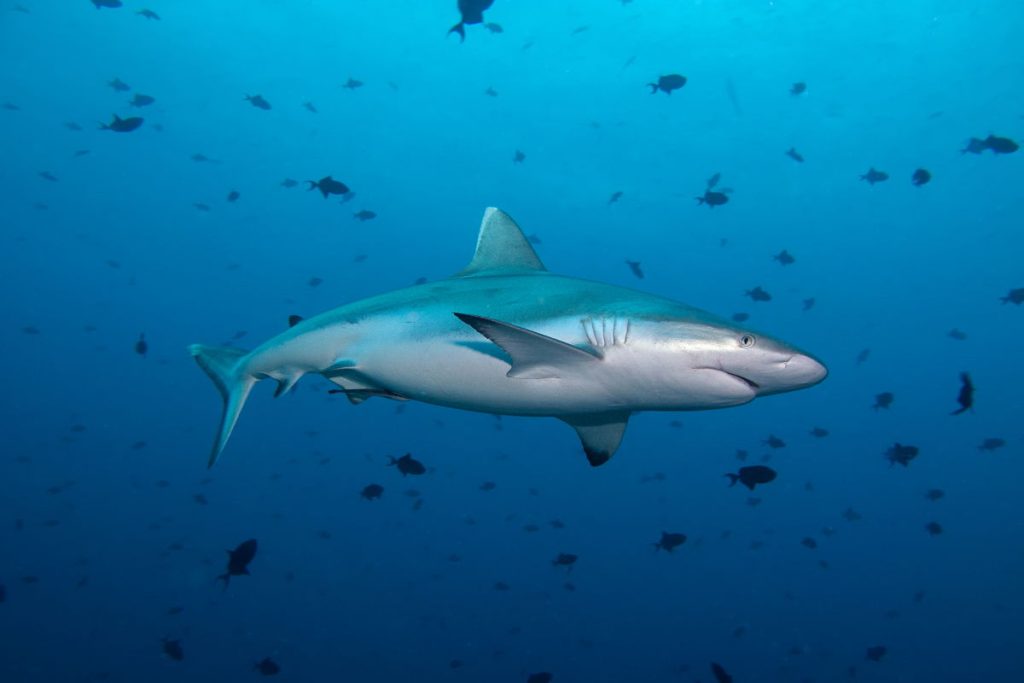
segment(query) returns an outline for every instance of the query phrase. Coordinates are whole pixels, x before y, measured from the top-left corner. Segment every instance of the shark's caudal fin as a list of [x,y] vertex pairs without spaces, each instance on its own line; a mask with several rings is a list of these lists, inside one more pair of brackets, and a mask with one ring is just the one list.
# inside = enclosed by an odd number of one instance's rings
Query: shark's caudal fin
[[468,276],[487,271],[522,271],[526,270],[541,271],[546,270],[529,241],[511,217],[497,208],[489,207],[485,211],[481,225],[474,257],[465,269],[456,274],[456,277]]
[[215,347],[195,344],[188,347],[189,351],[199,365],[211,379],[221,394],[223,401],[223,410],[218,433],[213,445],[208,466],[213,466],[227,442],[248,396],[256,380],[252,377],[238,372],[239,360],[246,355],[246,351],[228,347]]

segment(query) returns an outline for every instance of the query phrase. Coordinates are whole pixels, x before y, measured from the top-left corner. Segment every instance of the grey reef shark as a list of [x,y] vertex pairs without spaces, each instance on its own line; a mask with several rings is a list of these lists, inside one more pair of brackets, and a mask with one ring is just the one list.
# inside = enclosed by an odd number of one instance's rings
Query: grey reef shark
[[690,411],[742,405],[757,397],[811,387],[826,378],[827,370],[819,360],[792,346],[676,301],[622,287],[548,273],[518,225],[505,212],[489,207],[484,214],[474,255],[468,267],[448,278],[363,299],[303,320],[251,351],[195,344],[188,349],[223,397],[223,414],[208,462],[211,467],[222,453],[254,384],[263,379],[277,381],[276,397],[289,391],[303,375],[318,374],[337,385],[354,404],[371,397],[418,401],[484,413],[558,418],[576,430],[591,466],[604,465],[618,449],[631,414],[641,411]]

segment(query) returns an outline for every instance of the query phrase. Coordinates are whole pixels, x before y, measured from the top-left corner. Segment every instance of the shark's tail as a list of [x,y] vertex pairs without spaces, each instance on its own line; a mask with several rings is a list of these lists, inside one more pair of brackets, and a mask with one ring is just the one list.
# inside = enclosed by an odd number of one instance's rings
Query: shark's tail
[[223,410],[218,433],[213,445],[208,466],[213,466],[227,442],[248,396],[255,382],[255,378],[239,370],[240,360],[248,353],[242,350],[228,347],[216,347],[194,344],[189,347],[190,352],[200,366],[212,380],[222,396],[223,402]]
[[738,474],[727,473],[723,476],[730,478],[730,487],[734,486],[740,478]]

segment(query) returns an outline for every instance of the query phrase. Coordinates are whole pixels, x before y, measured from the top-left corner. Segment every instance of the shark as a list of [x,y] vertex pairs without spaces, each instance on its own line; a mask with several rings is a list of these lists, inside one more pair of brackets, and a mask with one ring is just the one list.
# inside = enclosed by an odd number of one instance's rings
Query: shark
[[188,350],[219,391],[224,405],[208,463],[212,468],[225,447],[255,383],[268,379],[277,382],[275,397],[287,393],[304,375],[321,375],[356,404],[373,397],[416,401],[491,414],[558,418],[576,430],[590,466],[604,465],[619,448],[631,414],[643,411],[687,411],[724,408],[748,403],[756,398],[810,387],[827,377],[825,364],[798,348],[674,300],[623,287],[554,274],[546,269],[523,232],[509,215],[494,207],[485,210],[471,263],[453,276],[362,299],[303,320],[252,350],[194,344]]

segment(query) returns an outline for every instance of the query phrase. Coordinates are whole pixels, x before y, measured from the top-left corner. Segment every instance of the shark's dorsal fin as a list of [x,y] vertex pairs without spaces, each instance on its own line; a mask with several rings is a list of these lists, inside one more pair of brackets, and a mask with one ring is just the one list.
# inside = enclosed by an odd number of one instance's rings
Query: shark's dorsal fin
[[507,323],[479,316],[456,312],[454,315],[505,351],[511,359],[511,366],[506,375],[511,378],[524,379],[543,379],[569,376],[584,366],[601,362],[601,356],[548,336]]
[[630,415],[628,412],[617,412],[587,415],[560,416],[560,419],[576,429],[589,463],[594,467],[600,466],[607,462],[619,447]]
[[546,270],[530,243],[514,220],[500,209],[490,207],[485,210],[480,229],[474,257],[468,266],[457,274],[456,277],[469,276],[488,271],[505,270],[519,270],[542,271]]

